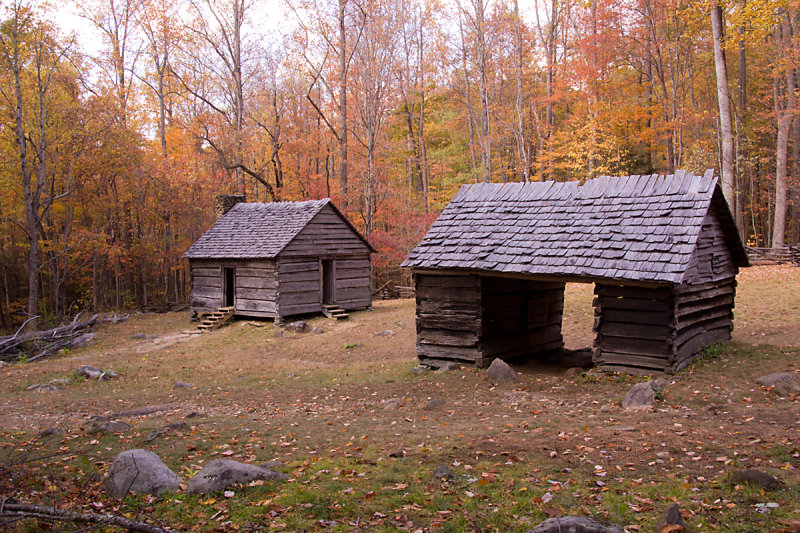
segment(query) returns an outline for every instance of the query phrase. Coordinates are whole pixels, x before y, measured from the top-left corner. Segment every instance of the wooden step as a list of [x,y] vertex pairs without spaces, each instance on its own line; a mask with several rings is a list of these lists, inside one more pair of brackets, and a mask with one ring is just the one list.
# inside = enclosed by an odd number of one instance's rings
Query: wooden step
[[202,324],[198,325],[198,330],[205,332],[220,327],[226,323],[234,314],[235,309],[231,306],[218,308],[216,311],[206,314],[203,318]]

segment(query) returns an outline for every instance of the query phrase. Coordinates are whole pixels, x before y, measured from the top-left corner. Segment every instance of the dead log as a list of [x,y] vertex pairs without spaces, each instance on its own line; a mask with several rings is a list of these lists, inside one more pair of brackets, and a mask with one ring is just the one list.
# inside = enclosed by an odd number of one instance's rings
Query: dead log
[[75,339],[85,334],[95,327],[100,322],[99,315],[95,315],[85,321],[78,322],[44,331],[37,331],[20,334],[19,330],[13,335],[0,337],[0,361],[18,361],[26,358],[31,361],[56,353],[63,348],[69,347]]
[[51,521],[64,521],[76,523],[104,525],[106,524],[116,526],[131,531],[146,533],[170,533],[168,529],[129,519],[121,516],[110,514],[79,513],[46,506],[16,503],[0,502],[0,526],[22,519],[28,518]]

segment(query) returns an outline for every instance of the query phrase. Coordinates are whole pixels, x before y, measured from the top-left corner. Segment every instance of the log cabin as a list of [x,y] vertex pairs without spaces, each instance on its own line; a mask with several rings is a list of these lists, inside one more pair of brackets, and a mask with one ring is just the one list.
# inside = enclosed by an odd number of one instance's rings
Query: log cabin
[[330,316],[344,316],[344,311],[371,307],[371,274],[370,253],[375,251],[329,199],[299,202],[243,203],[242,196],[222,195],[217,198],[218,221],[183,254],[189,261],[191,276],[191,308],[194,315],[214,312],[221,308],[232,308],[235,315],[251,317],[268,317],[280,322],[287,316],[322,312]]
[[563,348],[562,327],[565,282],[595,283],[593,363],[600,368],[650,372],[675,372],[706,346],[731,339],[737,270],[749,263],[729,209],[711,170],[701,176],[681,171],[668,176],[651,175],[598,178],[580,182],[486,183],[463,185],[402,265],[412,269],[416,291],[417,354],[421,363],[437,367],[447,360],[487,367],[493,359],[531,356]]

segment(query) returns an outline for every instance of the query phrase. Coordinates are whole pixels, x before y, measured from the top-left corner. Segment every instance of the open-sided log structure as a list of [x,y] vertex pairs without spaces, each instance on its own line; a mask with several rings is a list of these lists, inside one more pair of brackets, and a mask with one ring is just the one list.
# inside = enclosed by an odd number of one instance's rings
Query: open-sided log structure
[[347,310],[370,307],[371,303],[371,284],[370,245],[328,199],[301,202],[246,203],[222,202],[222,215],[213,226],[194,243],[184,255],[189,260],[192,280],[191,303],[193,313],[208,313],[224,307],[233,307],[235,315],[281,319],[286,316],[318,312],[336,307]]
[[549,182],[464,185],[402,265],[413,268],[417,302],[417,353],[421,362],[436,365],[451,359],[486,367],[493,359],[530,355],[563,347],[561,331],[565,282],[595,282],[594,364],[602,367],[670,371],[680,368],[704,347],[731,337],[737,269],[749,264],[728,207],[710,170],[703,177],[681,171],[669,176],[602,177],[584,182]]

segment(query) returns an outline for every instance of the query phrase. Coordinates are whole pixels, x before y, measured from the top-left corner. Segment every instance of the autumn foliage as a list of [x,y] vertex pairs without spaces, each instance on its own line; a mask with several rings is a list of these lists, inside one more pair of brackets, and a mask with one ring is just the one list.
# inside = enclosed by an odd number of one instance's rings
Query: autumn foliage
[[[297,200],[331,197],[375,247],[374,268],[378,280],[403,279],[399,264],[461,184],[478,181],[581,180],[600,175],[669,173],[682,167],[696,172],[721,168],[721,139],[710,13],[714,3],[697,0],[624,0],[620,2],[540,0],[522,5],[515,0],[462,0],[453,3],[411,0],[288,0],[281,4],[251,0],[80,0],[73,6],[99,41],[86,47],[87,36],[68,36],[57,26],[58,10],[36,2],[13,0],[0,16],[0,329],[12,329],[35,316],[48,322],[62,321],[85,309],[123,310],[185,301],[189,285],[181,254],[212,222],[212,198],[219,193],[245,193],[249,201]],[[798,10],[797,0],[722,2],[725,52],[735,139],[733,208],[743,239],[755,245],[797,244],[800,233],[800,126],[797,120]],[[281,21],[272,29],[264,28],[265,12]]]

